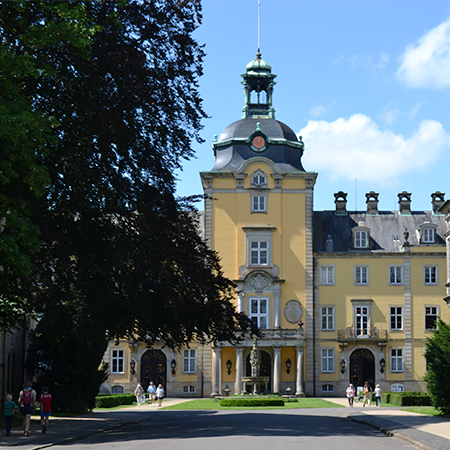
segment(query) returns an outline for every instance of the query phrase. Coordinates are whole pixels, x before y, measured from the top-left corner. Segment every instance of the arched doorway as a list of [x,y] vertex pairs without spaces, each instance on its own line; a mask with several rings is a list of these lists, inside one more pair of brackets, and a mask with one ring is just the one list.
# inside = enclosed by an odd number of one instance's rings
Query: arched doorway
[[141,358],[141,372],[140,381],[145,391],[147,389],[151,381],[157,386],[161,383],[164,388],[167,396],[166,382],[167,380],[167,364],[166,357],[161,350],[147,350]]
[[363,386],[365,381],[368,381],[373,390],[375,383],[375,359],[373,354],[370,350],[366,349],[357,349],[351,354],[350,361],[350,381],[355,387]]
[[[268,385],[268,389],[271,391],[272,390],[271,379],[271,371],[272,363],[270,355],[267,352],[260,350],[261,355],[260,376],[266,376],[270,377]],[[250,352],[246,359],[246,377],[252,376],[251,375]],[[246,385],[247,392],[252,393],[252,385]]]

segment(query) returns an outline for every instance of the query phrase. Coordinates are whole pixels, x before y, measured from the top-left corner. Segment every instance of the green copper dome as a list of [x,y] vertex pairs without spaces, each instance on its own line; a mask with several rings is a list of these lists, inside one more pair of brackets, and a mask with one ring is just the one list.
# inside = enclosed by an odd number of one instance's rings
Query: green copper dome
[[256,55],[256,59],[247,64],[246,69],[247,73],[256,71],[257,72],[262,72],[262,71],[271,73],[272,68],[270,64],[261,58],[261,53],[258,52]]

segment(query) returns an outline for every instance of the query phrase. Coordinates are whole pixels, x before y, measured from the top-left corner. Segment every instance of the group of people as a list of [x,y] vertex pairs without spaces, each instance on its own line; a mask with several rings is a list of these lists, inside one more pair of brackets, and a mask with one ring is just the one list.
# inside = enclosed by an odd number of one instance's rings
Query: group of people
[[[367,403],[370,408],[372,393],[372,388],[368,382],[369,381],[365,381],[362,393],[356,401],[359,402],[364,399],[363,408]],[[350,383],[349,387],[346,390],[346,395],[348,399],[349,405],[352,408],[354,403],[354,399],[357,394],[353,384]],[[374,392],[375,396],[376,407],[381,406],[381,389],[379,384],[377,384]]]
[[[155,406],[155,398],[158,402],[158,407],[162,407],[162,401],[165,395],[163,386],[160,383],[157,388],[152,381],[147,390],[149,396],[150,406],[153,407]],[[140,406],[144,400],[145,394],[144,389],[139,382],[135,390],[135,394],[138,406]]]
[[23,434],[28,437],[29,433],[31,418],[36,401],[38,401],[40,405],[40,412],[42,428],[42,433],[46,433],[47,431],[51,409],[52,398],[47,386],[42,387],[42,392],[38,400],[36,392],[32,387],[31,382],[26,382],[23,389],[20,392],[17,402],[14,402],[11,394],[6,394],[6,400],[4,404],[4,414],[6,429],[6,436],[10,435],[13,418],[15,412],[19,410],[23,417]]

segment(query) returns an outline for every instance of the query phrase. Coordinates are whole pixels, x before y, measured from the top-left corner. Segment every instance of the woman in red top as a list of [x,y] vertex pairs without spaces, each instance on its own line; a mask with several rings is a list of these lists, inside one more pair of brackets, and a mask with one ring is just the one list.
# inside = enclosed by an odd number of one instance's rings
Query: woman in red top
[[41,422],[43,427],[42,433],[46,433],[48,425],[50,415],[51,411],[52,396],[48,392],[48,387],[43,385],[42,389],[42,393],[39,399],[40,407]]

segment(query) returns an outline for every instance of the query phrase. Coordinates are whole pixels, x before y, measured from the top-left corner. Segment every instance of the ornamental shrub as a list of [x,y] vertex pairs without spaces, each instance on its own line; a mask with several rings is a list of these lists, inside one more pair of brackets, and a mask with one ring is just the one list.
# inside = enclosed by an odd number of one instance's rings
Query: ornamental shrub
[[135,398],[134,394],[116,394],[114,395],[105,395],[97,396],[95,399],[96,408],[110,408],[122,405],[130,405],[134,402]]

